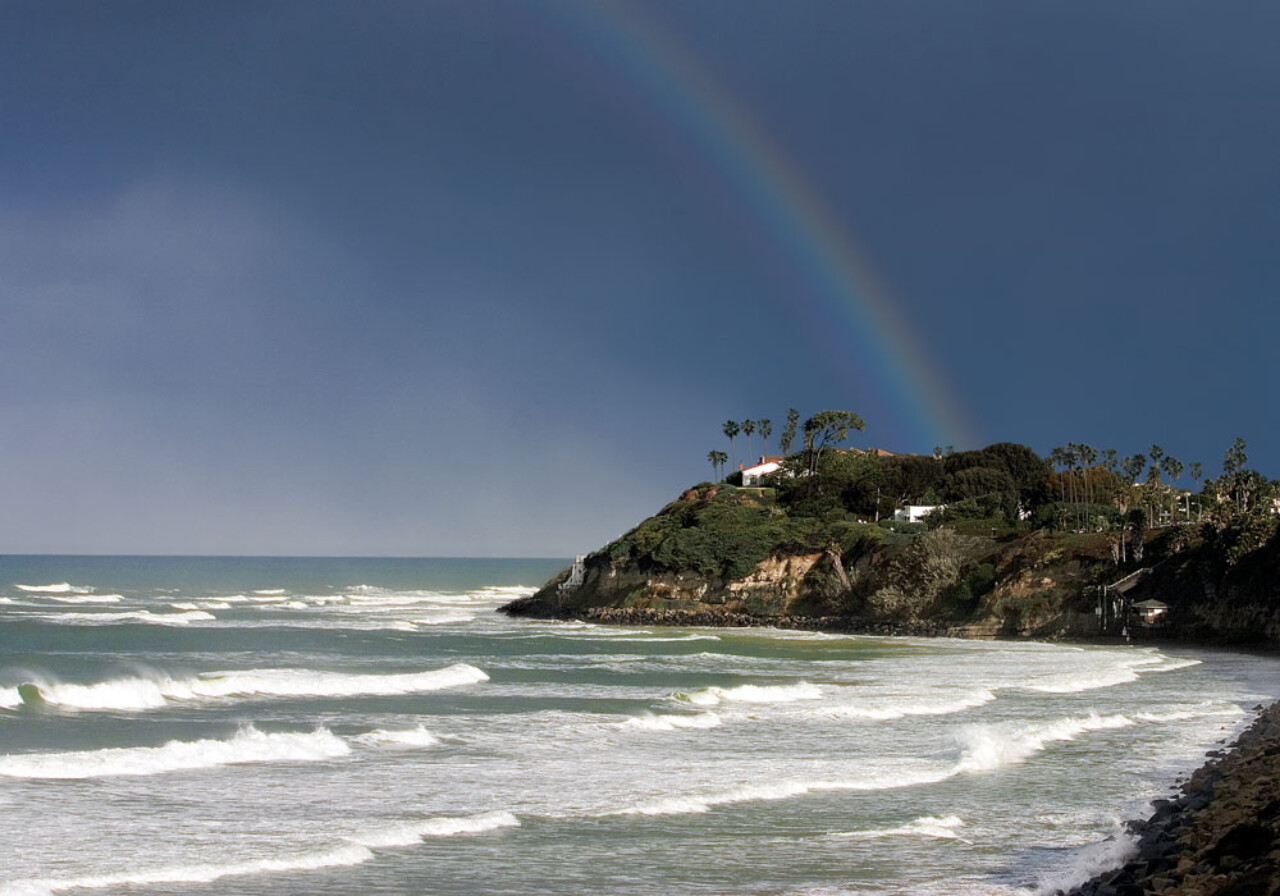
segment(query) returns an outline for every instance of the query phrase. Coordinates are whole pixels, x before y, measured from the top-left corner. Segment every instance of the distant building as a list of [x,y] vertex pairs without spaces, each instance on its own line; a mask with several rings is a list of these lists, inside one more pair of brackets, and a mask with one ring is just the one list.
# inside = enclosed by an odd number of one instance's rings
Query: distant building
[[904,522],[923,522],[926,515],[931,512],[944,510],[946,505],[909,505],[895,510],[893,520]]
[[1132,608],[1134,614],[1137,618],[1138,623],[1144,627],[1156,627],[1164,625],[1167,621],[1169,608],[1166,603],[1153,599],[1135,603]]
[[760,485],[763,477],[780,469],[784,456],[762,456],[757,464],[741,469],[743,487],[755,487]]

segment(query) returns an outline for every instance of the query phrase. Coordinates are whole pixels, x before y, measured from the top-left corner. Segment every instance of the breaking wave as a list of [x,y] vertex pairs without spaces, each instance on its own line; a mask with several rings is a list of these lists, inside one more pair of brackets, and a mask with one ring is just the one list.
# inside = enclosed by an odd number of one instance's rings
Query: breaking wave
[[796,701],[821,699],[823,691],[819,686],[803,682],[792,685],[743,685],[730,688],[712,687],[687,693],[678,693],[673,695],[674,699],[698,705],[717,705],[723,703],[787,703]]
[[411,846],[428,837],[445,837],[486,832],[499,829],[519,826],[519,822],[515,815],[504,811],[495,811],[472,816],[456,817],[438,817],[386,826],[357,833],[348,837],[352,842],[368,848],[394,848]]
[[1088,716],[1065,718],[1046,723],[1011,729],[992,726],[971,726],[964,729],[957,735],[963,754],[955,769],[960,772],[987,771],[1022,762],[1045,748],[1049,743],[1073,740],[1081,734],[1093,731],[1130,727],[1136,723],[1124,715],[1100,715],[1093,713]]
[[344,741],[322,728],[310,733],[264,733],[248,725],[228,740],[170,741],[158,747],[114,748],[84,751],[21,754],[0,757],[0,776],[43,779],[79,779],[118,776],[141,776],[238,764],[273,762],[309,762],[336,758],[349,754],[351,750]]
[[862,839],[875,839],[898,836],[915,836],[939,839],[950,839],[970,842],[958,834],[957,830],[965,825],[963,820],[953,814],[944,817],[928,816],[918,818],[908,824],[892,828],[860,831],[838,832],[828,836],[835,838]]
[[65,582],[45,585],[33,585],[15,584],[16,588],[27,593],[44,594],[91,594],[94,589],[86,587],[74,586]]
[[828,713],[834,717],[886,721],[911,716],[928,716],[953,714],[988,704],[996,699],[996,695],[989,690],[979,689],[951,698],[917,699],[899,696],[878,699],[872,698],[861,704],[833,707]]
[[415,748],[432,746],[439,743],[439,739],[432,735],[423,725],[419,725],[414,729],[391,730],[379,729],[354,737],[352,741],[364,745],[378,747],[405,748]]
[[711,711],[697,714],[647,714],[630,718],[618,724],[623,727],[652,731],[668,731],[692,729],[708,729],[720,726],[721,718]]
[[1047,693],[1073,693],[1130,683],[1138,680],[1141,674],[1172,671],[1201,664],[1201,660],[1166,657],[1156,651],[1135,657],[1122,659],[1118,664],[1099,668],[1086,668],[1072,672],[1042,676],[1029,680],[1024,686],[1029,689]]
[[25,683],[17,688],[22,703],[30,705],[46,704],[75,710],[145,710],[163,707],[171,701],[192,701],[214,699],[251,698],[370,696],[391,696],[425,692],[487,681],[488,675],[469,664],[456,664],[439,670],[394,674],[363,674],[328,672],[303,669],[266,669],[210,673],[197,677],[176,679],[166,676],[115,679],[88,685],[40,682]]
[[369,848],[353,843],[332,849],[305,853],[279,858],[249,860],[222,864],[198,864],[61,879],[20,880],[0,888],[0,896],[39,896],[76,889],[94,889],[161,884],[208,883],[228,877],[272,873],[308,871],[325,868],[358,865],[375,857]]
[[210,621],[216,618],[213,614],[200,610],[194,610],[172,613],[153,613],[146,609],[134,611],[124,612],[96,613],[70,612],[55,614],[37,614],[37,617],[56,624],[71,625],[107,625],[125,623],[139,623],[157,625],[182,626],[198,621]]

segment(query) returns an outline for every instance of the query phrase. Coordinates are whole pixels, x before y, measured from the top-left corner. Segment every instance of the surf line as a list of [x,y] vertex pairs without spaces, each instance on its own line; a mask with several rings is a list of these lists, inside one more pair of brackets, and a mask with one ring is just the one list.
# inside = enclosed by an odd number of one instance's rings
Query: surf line
[[575,1],[544,6],[542,15],[561,34],[547,34],[547,27],[536,29],[574,62],[613,80],[639,117],[647,120],[657,142],[670,142],[673,131],[683,137],[698,166],[698,183],[712,176],[747,213],[763,243],[786,260],[799,280],[816,337],[825,340],[828,359],[851,383],[871,376],[881,387],[876,397],[886,411],[899,419],[913,445],[977,445],[977,437],[965,411],[936,369],[927,346],[899,309],[901,305],[845,225],[815,191],[804,174],[741,102],[718,84],[688,50],[656,20],[629,4]]

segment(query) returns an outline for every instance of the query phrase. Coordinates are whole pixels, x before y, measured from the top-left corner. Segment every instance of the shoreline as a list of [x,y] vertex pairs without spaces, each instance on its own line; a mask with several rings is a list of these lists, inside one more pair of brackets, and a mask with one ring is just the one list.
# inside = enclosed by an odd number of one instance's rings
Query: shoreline
[[1255,720],[1228,745],[1208,752],[1208,760],[1183,783],[1178,797],[1154,801],[1152,816],[1129,824],[1137,850],[1128,862],[1054,896],[1275,896],[1280,893],[1280,701],[1259,708]]
[[770,628],[840,634],[894,637],[953,638],[976,640],[1086,644],[1104,646],[1183,646],[1201,649],[1280,657],[1280,646],[1270,642],[1237,642],[1229,638],[1211,640],[1173,637],[1136,631],[1129,637],[1102,634],[1084,635],[1067,632],[1048,632],[1032,635],[1008,631],[997,625],[981,623],[955,623],[942,621],[898,622],[873,621],[857,617],[756,614],[707,609],[662,609],[604,606],[549,613],[542,608],[531,612],[523,597],[498,608],[497,612],[520,618],[548,621],[576,621],[602,625],[719,628]]
[[[1255,706],[1256,717],[1229,743],[1206,752],[1207,761],[1185,778],[1172,783],[1180,786],[1177,796],[1154,800],[1151,816],[1125,822],[1136,846],[1129,860],[1069,889],[1053,891],[1058,896],[1280,896],[1280,703],[1280,699],[1267,706]],[[607,625],[733,628],[765,627],[844,634],[1030,641],[1039,640],[1106,645],[1180,645],[1242,653],[1276,655],[1274,645],[1228,645],[1155,638],[1126,642],[1114,637],[1039,639],[941,623],[875,624],[839,617],[765,616],[704,610],[665,610],[601,607],[546,618]],[[501,611],[520,616],[532,615],[503,607]]]

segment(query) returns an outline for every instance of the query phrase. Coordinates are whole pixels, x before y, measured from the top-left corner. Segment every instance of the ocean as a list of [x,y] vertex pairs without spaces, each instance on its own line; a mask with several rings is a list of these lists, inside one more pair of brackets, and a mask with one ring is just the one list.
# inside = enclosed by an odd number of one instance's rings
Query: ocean
[[1099,646],[848,636],[766,629],[644,629],[510,619],[494,611],[567,565],[557,560],[39,557],[0,557],[0,896],[93,892],[106,896],[342,894],[564,894],[600,896],[806,896],[1047,893],[1114,862],[1129,846],[1121,822],[1140,815],[1280,690],[1280,665],[1270,658],[1173,646]]

